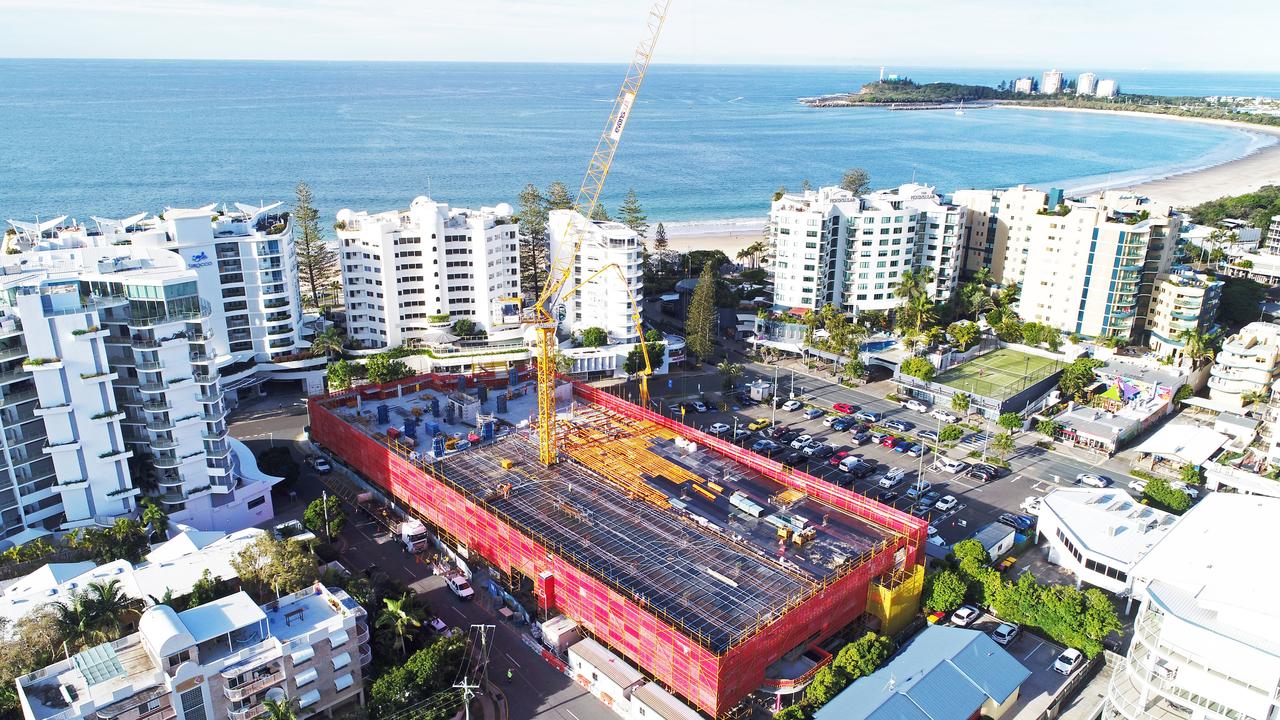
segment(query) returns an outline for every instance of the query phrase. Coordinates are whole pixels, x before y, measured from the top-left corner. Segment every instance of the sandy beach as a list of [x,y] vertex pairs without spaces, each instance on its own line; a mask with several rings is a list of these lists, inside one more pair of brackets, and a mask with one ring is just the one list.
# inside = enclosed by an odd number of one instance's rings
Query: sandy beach
[[[1223,197],[1246,194],[1266,185],[1280,185],[1280,127],[1267,126],[1222,120],[1184,117],[1141,112],[1009,105],[995,107],[1036,110],[1040,111],[1115,114],[1169,121],[1196,123],[1229,127],[1265,137],[1276,138],[1277,142],[1257,149],[1243,157],[1209,167],[1180,172],[1134,184],[1117,184],[1109,187],[1131,190],[1176,207],[1188,207]],[[1096,191],[1104,188],[1097,186],[1084,188],[1067,188],[1073,191]]]
[[[1160,120],[1226,126],[1276,140],[1239,158],[1204,168],[1181,171],[1136,183],[1097,184],[1065,188],[1072,193],[1096,192],[1103,189],[1127,189],[1180,208],[1190,207],[1209,200],[1252,192],[1266,185],[1280,185],[1280,128],[1221,120],[1192,118],[1126,111],[1024,106],[997,106],[1052,112],[1111,113]],[[762,238],[767,202],[767,197],[761,201],[761,218],[712,221],[665,222],[670,248],[680,252],[720,249],[732,260],[740,250]]]

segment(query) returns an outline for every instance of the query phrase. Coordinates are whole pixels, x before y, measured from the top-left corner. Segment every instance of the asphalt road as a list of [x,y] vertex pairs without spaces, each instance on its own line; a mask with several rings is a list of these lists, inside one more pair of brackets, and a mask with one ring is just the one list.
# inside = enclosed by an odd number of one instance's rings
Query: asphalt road
[[[717,421],[744,429],[752,420],[763,418],[801,430],[832,445],[835,449],[876,461],[877,474],[852,483],[852,490],[875,498],[883,489],[877,484],[890,468],[899,467],[908,471],[903,482],[891,489],[900,495],[887,503],[907,511],[912,503],[901,494],[919,478],[932,484],[932,490],[955,497],[959,503],[952,511],[927,513],[926,517],[948,545],[966,538],[1004,512],[1022,513],[1019,507],[1027,497],[1044,495],[1056,486],[1075,486],[1078,473],[1103,474],[1124,485],[1130,481],[1121,462],[1079,451],[1048,451],[1033,444],[1042,437],[1030,431],[1014,436],[1019,446],[1008,459],[1011,471],[991,483],[956,474],[930,471],[934,455],[915,458],[875,445],[851,446],[849,432],[835,432],[824,426],[821,418],[806,421],[802,410],[787,412],[766,405],[686,414],[682,421],[704,430]],[[889,381],[851,389],[813,375],[780,368],[776,370],[779,390],[785,396],[792,392],[806,404],[828,410],[837,402],[883,413],[886,419],[904,419],[918,426],[907,437],[925,429],[940,430],[940,423],[929,415],[908,410],[883,398],[894,387]],[[713,368],[699,372],[675,375],[652,382],[651,396],[664,413],[680,419],[679,410],[671,410],[673,402],[703,395],[720,402],[721,376]],[[822,479],[847,481],[847,476],[829,463],[815,461],[800,467]],[[775,367],[758,363],[745,363],[744,383],[759,379],[774,382]],[[965,441],[946,454],[963,459],[971,449],[983,449],[982,439],[967,431]],[[983,431],[992,435],[1003,431],[993,425]],[[740,443],[749,448],[758,435]]]

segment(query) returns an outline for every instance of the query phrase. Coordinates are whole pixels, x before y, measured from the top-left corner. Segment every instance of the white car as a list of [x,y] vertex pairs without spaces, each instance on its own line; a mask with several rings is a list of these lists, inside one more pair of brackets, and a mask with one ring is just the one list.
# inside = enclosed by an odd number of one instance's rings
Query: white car
[[950,511],[958,504],[958,500],[954,496],[946,495],[937,501],[934,506],[936,510],[943,512]]
[[967,627],[980,617],[981,613],[976,607],[969,605],[963,605],[954,612],[950,619],[952,624],[958,627]]
[[1128,487],[1138,493],[1144,493],[1147,486],[1147,481],[1143,479],[1135,479],[1128,484]]
[[1200,492],[1195,488],[1182,481],[1175,481],[1169,484],[1171,488],[1181,491],[1190,498],[1198,498]]
[[1020,509],[1028,515],[1039,516],[1042,506],[1042,498],[1038,496],[1029,496],[1020,504]]
[[703,402],[699,401],[694,401],[690,404],[694,411],[698,413],[704,413],[708,412],[708,408]]
[[991,632],[991,636],[994,641],[1002,646],[1006,646],[1012,643],[1019,633],[1019,625],[1008,623],[1002,623]]
[[718,422],[712,424],[708,429],[709,434],[718,436],[728,432],[732,428],[727,424]]
[[1099,488],[1105,488],[1111,486],[1111,480],[1107,477],[1089,473],[1083,473],[1078,475],[1076,479],[1078,483]]
[[827,415],[823,420],[823,426],[829,427],[835,422],[843,417],[842,415]]
[[903,408],[922,413],[925,413],[929,411],[929,406],[925,403],[919,400],[913,399],[909,399],[902,402],[901,405]]
[[1081,652],[1074,648],[1067,648],[1058,656],[1053,665],[1053,669],[1064,676],[1068,676],[1082,664],[1083,656]]
[[959,418],[952,413],[941,409],[935,409],[929,414],[934,418],[944,423],[953,423],[957,422]]
[[797,400],[789,400],[782,405],[781,409],[788,412],[797,410],[803,407],[803,403]]
[[813,438],[811,435],[803,434],[793,440],[790,444],[791,448],[796,450],[800,450],[807,446]]

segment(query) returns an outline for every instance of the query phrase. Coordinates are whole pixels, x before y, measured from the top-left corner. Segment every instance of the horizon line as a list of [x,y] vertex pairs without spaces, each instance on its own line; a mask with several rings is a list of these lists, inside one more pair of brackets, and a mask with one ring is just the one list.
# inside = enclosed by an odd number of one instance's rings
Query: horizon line
[[[0,55],[0,61],[97,62],[124,62],[269,63],[337,63],[422,64],[565,65],[625,65],[626,61],[584,60],[463,60],[391,58],[228,58],[206,57],[114,57],[17,56]],[[786,67],[799,68],[884,67],[891,70],[895,65],[871,62],[851,62],[847,63],[825,62],[794,63],[784,62],[655,62],[654,66],[729,67]],[[1243,69],[1133,68],[1113,67],[1100,69],[1107,72],[1209,74],[1280,75],[1280,69],[1261,71],[1254,69]],[[942,70],[1024,70],[1032,65],[974,65],[970,64],[948,65],[921,64],[895,66],[900,68]],[[1042,71],[1055,70],[1062,66],[1045,65]],[[1098,70],[1083,70],[1080,72],[1095,72]]]

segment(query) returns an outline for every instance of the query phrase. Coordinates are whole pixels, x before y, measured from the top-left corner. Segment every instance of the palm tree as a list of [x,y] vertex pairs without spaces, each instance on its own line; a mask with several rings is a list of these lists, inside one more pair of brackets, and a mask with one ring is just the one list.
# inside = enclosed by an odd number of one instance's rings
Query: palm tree
[[297,720],[297,714],[295,709],[293,700],[288,698],[281,700],[272,700],[268,699],[263,701],[263,706],[266,711],[264,717],[270,720]]
[[78,647],[86,643],[93,630],[93,612],[90,599],[86,592],[73,592],[66,600],[50,604],[54,616],[53,621],[59,635],[72,647]]
[[723,388],[725,392],[730,391],[735,383],[743,376],[744,369],[742,365],[728,360],[723,360],[717,366],[717,371],[722,375],[723,381]]
[[993,453],[1002,460],[1011,453],[1013,452],[1016,446],[1010,434],[1006,432],[998,435],[992,439],[990,447]]
[[117,639],[122,633],[122,620],[124,615],[132,609],[132,600],[123,593],[119,579],[112,579],[104,582],[100,581],[92,582],[87,586],[88,606],[90,613],[90,634],[100,642],[105,642]]
[[951,407],[955,410],[963,415],[967,415],[970,408],[970,396],[965,393],[957,393],[951,397]]
[[343,349],[344,337],[340,331],[334,326],[330,326],[314,336],[311,342],[310,351],[313,356],[323,354],[330,358],[341,353]]
[[[736,253],[735,258],[740,261],[744,261],[750,258],[754,258],[748,247],[744,247]],[[754,259],[753,261],[753,267],[754,265]]]
[[141,519],[144,524],[148,526],[152,537],[159,536],[166,540],[169,527],[169,516],[154,500],[147,498],[141,502],[142,508]]
[[933,268],[925,267],[918,271],[906,270],[901,274],[898,285],[894,290],[894,295],[903,300],[903,305],[899,312],[910,325],[915,334],[920,334],[926,325],[934,319],[935,313],[932,302],[928,296],[928,286],[934,279]]
[[394,639],[394,644],[401,650],[402,655],[406,654],[406,641],[413,633],[414,629],[421,626],[420,614],[406,593],[400,599],[384,598],[384,607],[376,622],[376,626],[390,628]]
[[1197,329],[1185,329],[1178,334],[1178,339],[1184,343],[1183,356],[1191,361],[1193,368],[1198,368],[1206,361],[1210,360],[1214,357],[1213,344],[1213,337]]

